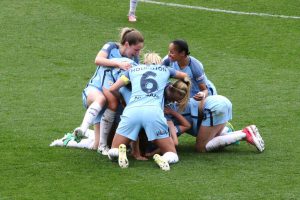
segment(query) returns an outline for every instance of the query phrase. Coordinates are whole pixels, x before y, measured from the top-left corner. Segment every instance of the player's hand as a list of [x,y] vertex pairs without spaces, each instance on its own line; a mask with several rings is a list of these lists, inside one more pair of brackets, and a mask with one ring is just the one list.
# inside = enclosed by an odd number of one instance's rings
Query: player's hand
[[184,82],[188,85],[192,84],[191,83],[190,78],[188,77],[184,77],[183,82]]
[[203,92],[198,92],[198,93],[193,96],[193,97],[196,101],[200,101],[204,99],[205,97],[205,93]]
[[131,68],[131,64],[128,62],[119,62],[119,63],[118,67],[123,70],[127,70]]
[[164,113],[168,115],[169,114],[171,114],[173,110],[169,107],[164,107]]

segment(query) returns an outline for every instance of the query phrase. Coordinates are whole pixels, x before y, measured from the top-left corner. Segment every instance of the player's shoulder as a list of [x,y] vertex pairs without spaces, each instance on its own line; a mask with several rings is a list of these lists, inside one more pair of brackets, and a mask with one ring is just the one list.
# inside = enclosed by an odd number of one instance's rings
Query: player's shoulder
[[102,48],[102,50],[107,50],[116,48],[117,50],[119,47],[119,45],[115,42],[107,42],[107,44],[106,42]]
[[193,68],[194,67],[199,68],[197,67],[203,68],[203,65],[199,60],[192,56],[189,56],[190,60],[189,66]]
[[190,63],[193,64],[198,64],[202,65],[201,61],[196,58],[192,56],[189,56],[190,60]]

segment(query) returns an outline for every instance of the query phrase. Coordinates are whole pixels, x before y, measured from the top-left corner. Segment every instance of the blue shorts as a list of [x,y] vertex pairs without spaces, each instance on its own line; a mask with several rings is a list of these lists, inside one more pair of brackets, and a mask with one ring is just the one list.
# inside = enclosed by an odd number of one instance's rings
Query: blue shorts
[[108,89],[109,89],[112,84],[115,83],[115,82],[121,74],[122,71],[118,69],[110,67],[106,67],[98,66],[96,71],[93,76],[88,83],[86,87],[91,86],[98,88],[102,93],[102,88],[104,87]]
[[230,101],[225,97],[220,95],[214,95],[212,96],[208,96],[205,101],[203,111],[202,109],[203,115],[203,119],[201,123],[202,126],[213,126],[225,123],[231,120],[232,118],[232,105]]
[[191,98],[190,97],[189,105],[188,103],[191,117],[192,127],[191,129],[186,132],[191,135],[196,137],[198,133],[199,127],[200,127],[198,122],[199,120],[198,121],[199,116],[198,116],[200,101],[196,101],[195,99]]
[[130,139],[131,140],[136,141],[141,128],[144,128],[149,142],[157,139],[161,139],[169,137],[168,125],[166,120],[162,109],[155,106],[146,106],[144,107],[125,107],[124,111],[121,117],[121,120],[115,133]]

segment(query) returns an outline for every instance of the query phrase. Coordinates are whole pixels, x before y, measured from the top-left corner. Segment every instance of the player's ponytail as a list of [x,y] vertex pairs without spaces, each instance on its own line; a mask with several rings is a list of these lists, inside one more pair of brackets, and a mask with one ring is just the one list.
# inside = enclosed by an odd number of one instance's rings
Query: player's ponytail
[[123,27],[120,33],[120,44],[123,45],[124,45],[127,41],[129,45],[135,45],[139,43],[143,43],[144,42],[144,38],[142,34],[137,30],[133,28],[131,28],[125,27],[124,29]]

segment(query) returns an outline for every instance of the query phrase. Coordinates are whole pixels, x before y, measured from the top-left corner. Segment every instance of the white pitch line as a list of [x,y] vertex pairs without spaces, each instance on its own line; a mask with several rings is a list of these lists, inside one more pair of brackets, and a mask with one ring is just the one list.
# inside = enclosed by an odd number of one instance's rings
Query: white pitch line
[[156,4],[166,6],[177,7],[193,9],[209,11],[213,12],[217,12],[233,14],[244,15],[252,15],[256,16],[273,17],[279,18],[294,19],[300,19],[300,16],[293,16],[279,15],[263,13],[247,12],[236,11],[219,9],[203,7],[201,6],[193,6],[180,4],[172,3],[161,2],[157,1],[147,0],[139,0],[139,2],[142,2]]

